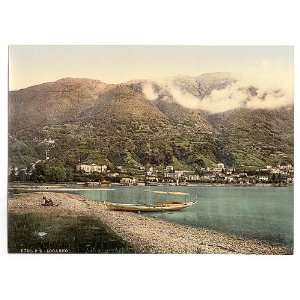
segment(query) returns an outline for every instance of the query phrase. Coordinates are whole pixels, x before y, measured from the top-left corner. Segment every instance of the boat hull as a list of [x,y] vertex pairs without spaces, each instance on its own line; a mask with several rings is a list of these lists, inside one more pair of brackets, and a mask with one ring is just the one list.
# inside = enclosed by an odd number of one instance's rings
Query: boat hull
[[156,212],[173,211],[177,211],[191,206],[195,203],[193,202],[181,203],[169,203],[157,205],[150,206],[148,205],[128,204],[106,202],[104,203],[107,208],[111,210],[125,211],[134,212]]

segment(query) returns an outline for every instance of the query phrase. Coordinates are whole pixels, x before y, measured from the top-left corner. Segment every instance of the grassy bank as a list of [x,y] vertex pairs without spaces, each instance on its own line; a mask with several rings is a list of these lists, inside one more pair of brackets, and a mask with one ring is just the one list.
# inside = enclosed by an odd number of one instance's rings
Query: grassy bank
[[133,253],[130,246],[96,218],[84,216],[44,216],[33,213],[18,214],[10,213],[8,217],[8,251],[11,253]]

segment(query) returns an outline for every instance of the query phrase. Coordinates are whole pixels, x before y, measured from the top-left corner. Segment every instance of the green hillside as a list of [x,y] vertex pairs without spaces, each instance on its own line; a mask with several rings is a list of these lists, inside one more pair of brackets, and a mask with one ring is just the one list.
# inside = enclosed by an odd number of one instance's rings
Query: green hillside
[[[286,162],[293,162],[293,109],[289,107],[275,110],[261,110],[239,109],[217,114],[209,114],[203,111],[185,108],[170,99],[166,101],[159,99],[153,102],[146,99],[139,84],[131,84],[109,85],[96,80],[67,78],[54,82],[31,87],[10,93],[9,112],[9,166],[26,167],[31,163],[44,158],[46,149],[51,160],[61,163],[72,168],[78,161],[106,162],[113,171],[119,164],[131,168],[137,168],[142,165],[163,166],[173,164],[179,168],[192,169],[211,165],[222,160],[227,166],[261,166]],[[47,145],[44,140],[54,140],[53,144]]]

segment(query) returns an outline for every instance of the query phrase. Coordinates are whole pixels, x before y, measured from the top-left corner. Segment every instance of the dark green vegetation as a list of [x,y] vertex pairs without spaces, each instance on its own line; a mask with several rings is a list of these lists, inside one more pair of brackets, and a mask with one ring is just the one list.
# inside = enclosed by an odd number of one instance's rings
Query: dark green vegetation
[[[283,163],[293,163],[293,107],[289,106],[274,110],[253,109],[238,109],[216,114],[209,114],[203,111],[185,108],[173,101],[171,96],[165,101],[166,94],[153,101],[148,101],[143,93],[141,82],[113,85],[105,84],[99,81],[84,79],[73,79],[67,78],[55,82],[43,84],[10,93],[9,114],[9,152],[10,166],[29,167],[31,163],[45,158],[47,149],[50,160],[43,176],[52,181],[63,181],[73,177],[75,163],[81,162],[106,163],[112,171],[116,170],[116,166],[121,165],[132,171],[142,165],[164,166],[171,164],[177,169],[195,169],[212,165],[220,160],[228,166],[241,167],[255,167]],[[192,93],[200,97],[218,88],[216,82],[204,84],[203,79]],[[219,89],[231,83],[222,80]],[[53,144],[46,143],[48,139],[55,140]]]
[[100,221],[93,218],[82,216],[75,217],[73,216],[43,216],[35,214],[14,214],[10,213],[8,217],[8,252],[13,253],[132,253],[133,251],[129,245],[114,234],[107,226],[103,225]]

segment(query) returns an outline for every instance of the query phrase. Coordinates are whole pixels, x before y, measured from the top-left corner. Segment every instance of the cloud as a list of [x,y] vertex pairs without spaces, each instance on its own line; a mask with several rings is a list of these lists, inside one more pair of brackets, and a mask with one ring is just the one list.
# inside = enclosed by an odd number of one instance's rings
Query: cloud
[[270,95],[266,95],[264,99],[263,99],[256,97],[251,98],[251,101],[248,102],[246,106],[247,108],[256,109],[273,109],[278,108],[292,104],[292,102],[290,98],[285,95],[279,96],[277,96],[272,94],[268,94]]
[[193,109],[199,109],[207,111],[211,113],[218,113],[239,108],[260,109],[274,109],[293,104],[293,66],[274,65],[267,62],[263,62],[244,69],[243,72],[233,74],[236,81],[225,88],[212,90],[210,94],[201,99],[182,89],[171,80],[160,81],[161,91],[155,92],[150,83],[144,85],[143,90],[146,97],[151,101],[155,100],[164,93],[170,95],[174,101],[186,108]]
[[213,90],[210,95],[205,97],[201,102],[200,108],[212,113],[217,113],[242,107],[247,99],[247,95],[243,92],[237,84],[233,84],[224,89],[218,90]]
[[152,101],[157,99],[158,95],[156,91],[154,89],[152,84],[148,82],[147,82],[142,85],[143,92],[148,100]]

